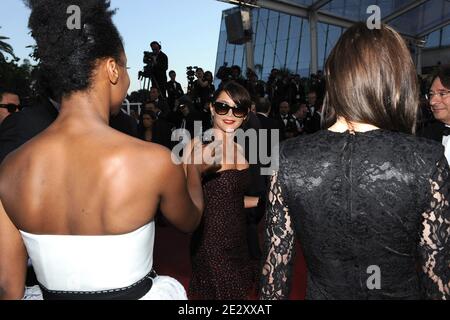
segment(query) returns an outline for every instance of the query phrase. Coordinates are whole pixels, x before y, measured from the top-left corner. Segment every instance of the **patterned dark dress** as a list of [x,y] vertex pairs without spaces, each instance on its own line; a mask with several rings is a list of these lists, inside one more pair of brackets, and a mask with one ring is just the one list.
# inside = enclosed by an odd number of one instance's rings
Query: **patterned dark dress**
[[381,130],[375,131],[354,134],[325,131],[287,141],[281,148],[279,172],[272,177],[269,197],[265,257],[266,257],[261,284],[263,299],[284,299],[288,297],[295,235],[300,239],[308,270],[307,289],[307,299],[450,299],[450,248],[449,171],[442,144],[408,135]]
[[205,180],[203,185],[205,201],[205,208],[201,224],[192,237],[191,248],[192,276],[189,291],[189,299],[226,300],[247,299],[254,285],[256,272],[255,261],[250,259],[246,233],[246,217],[244,207],[244,196],[250,180],[250,170],[227,170],[214,175]]

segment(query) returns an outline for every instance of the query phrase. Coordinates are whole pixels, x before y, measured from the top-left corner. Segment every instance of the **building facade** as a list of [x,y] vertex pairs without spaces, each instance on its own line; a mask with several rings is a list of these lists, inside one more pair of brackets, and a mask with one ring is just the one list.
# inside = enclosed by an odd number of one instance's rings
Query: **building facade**
[[[450,47],[450,26],[446,26],[434,31],[431,27],[436,25],[439,21],[449,21],[450,2],[444,1],[422,1],[423,3],[398,16],[394,15],[412,2],[408,0],[333,0],[326,3],[319,11],[338,17],[344,17],[349,21],[365,21],[369,16],[367,10],[370,5],[375,4],[381,9],[383,19],[389,20],[390,24],[412,41],[422,39],[427,41],[422,55],[417,55],[417,48],[412,45],[411,50],[414,59],[420,58],[422,63],[421,67],[428,68],[439,62],[448,63],[444,61],[433,61],[440,57],[447,57],[441,52],[447,52]],[[253,37],[255,71],[260,79],[266,81],[272,68],[286,69],[295,74],[299,74],[303,77],[308,77],[311,72],[311,36],[310,20],[306,17],[296,16],[265,8],[253,8],[251,12]],[[239,65],[244,72],[247,65],[245,45],[234,45],[227,42],[227,34],[225,18],[233,9],[223,11],[216,62],[216,72],[226,62],[228,66]],[[319,21],[317,25],[317,69],[322,70],[328,56],[339,38],[345,30],[345,27],[324,23]],[[290,1],[306,8],[314,4],[313,0]],[[432,30],[431,34],[425,35],[423,30]]]

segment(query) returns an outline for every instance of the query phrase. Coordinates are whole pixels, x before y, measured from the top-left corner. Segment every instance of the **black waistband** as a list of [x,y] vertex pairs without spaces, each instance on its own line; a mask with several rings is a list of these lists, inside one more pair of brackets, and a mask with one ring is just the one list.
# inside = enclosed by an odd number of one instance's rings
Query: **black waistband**
[[44,300],[138,300],[147,294],[152,287],[153,283],[153,280],[157,275],[153,269],[148,275],[130,286],[123,288],[100,291],[58,291],[50,290],[39,284],[42,291]]

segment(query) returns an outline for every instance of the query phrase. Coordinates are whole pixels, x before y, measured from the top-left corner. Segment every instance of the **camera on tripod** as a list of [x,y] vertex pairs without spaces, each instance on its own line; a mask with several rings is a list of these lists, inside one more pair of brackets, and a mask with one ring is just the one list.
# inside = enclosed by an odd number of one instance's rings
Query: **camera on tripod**
[[144,54],[143,62],[145,65],[142,72],[141,70],[138,74],[138,79],[140,80],[143,78],[151,78],[152,76],[152,72],[155,60],[154,57],[156,56],[155,53],[147,51],[145,51]]

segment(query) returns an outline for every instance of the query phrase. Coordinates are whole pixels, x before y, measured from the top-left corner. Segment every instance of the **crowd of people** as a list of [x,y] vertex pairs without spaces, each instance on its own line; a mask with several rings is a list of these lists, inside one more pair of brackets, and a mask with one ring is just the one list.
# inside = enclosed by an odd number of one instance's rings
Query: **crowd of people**
[[[261,299],[288,299],[291,286],[295,239],[299,239],[307,268],[307,299],[450,299],[450,215],[449,200],[450,67],[443,66],[426,92],[425,101],[434,119],[425,121],[420,115],[421,92],[411,55],[401,35],[385,24],[371,31],[363,23],[354,24],[340,37],[323,70],[306,81],[274,69],[264,84],[251,69],[243,78],[240,67],[222,68],[217,75],[222,82],[215,89],[211,72],[196,69],[196,79],[187,95],[176,80],[176,73],[159,74],[139,114],[128,115],[120,108],[130,86],[125,49],[119,33],[112,20],[113,13],[108,0],[28,0],[31,11],[29,26],[36,41],[44,92],[34,107],[21,108],[19,95],[2,87],[0,98],[0,299],[249,299],[255,290]],[[168,222],[181,231],[192,234],[190,249],[192,272],[188,291],[176,279],[158,274],[152,267],[156,225],[155,220]],[[257,150],[264,146],[278,165],[267,177],[260,169],[271,168],[272,163],[250,161],[247,145],[238,143],[236,136],[239,130],[276,133],[265,138],[257,134]],[[75,32],[66,28],[66,5],[75,3],[83,9],[83,28]],[[170,150],[179,142],[171,138],[175,129],[185,129],[191,136],[177,164]],[[203,135],[196,136],[195,121],[211,131],[214,139],[206,142]],[[265,242],[261,249],[258,230],[264,218]],[[161,52],[161,44],[151,43],[156,59]],[[378,270],[374,282],[368,270]],[[199,156],[213,162],[190,160]]]

